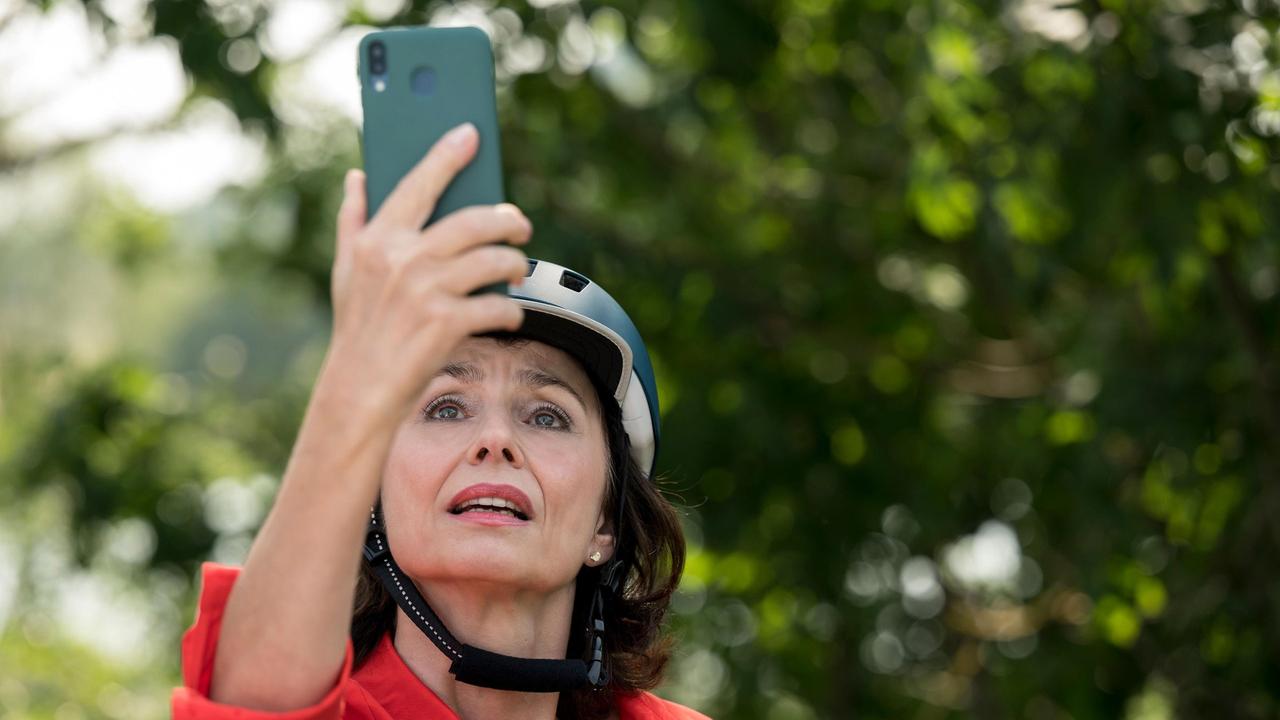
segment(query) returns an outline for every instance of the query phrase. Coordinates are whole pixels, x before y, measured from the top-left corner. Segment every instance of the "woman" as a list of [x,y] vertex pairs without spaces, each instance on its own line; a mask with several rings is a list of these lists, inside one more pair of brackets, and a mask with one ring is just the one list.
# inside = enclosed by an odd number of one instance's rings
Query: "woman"
[[[606,293],[581,276],[496,242],[525,245],[532,231],[529,221],[512,205],[467,207],[420,231],[445,185],[473,158],[479,140],[474,128],[466,123],[436,144],[367,222],[362,174],[349,171],[339,217],[332,289],[335,317],[333,335],[274,505],[241,569],[206,564],[198,618],[183,642],[184,686],[173,691],[174,718],[698,718],[702,715],[644,692],[658,683],[668,654],[659,626],[683,566],[684,542],[676,516],[650,481],[658,431],[656,383],[643,344],[627,316]],[[513,284],[510,296],[470,291],[502,280]]]

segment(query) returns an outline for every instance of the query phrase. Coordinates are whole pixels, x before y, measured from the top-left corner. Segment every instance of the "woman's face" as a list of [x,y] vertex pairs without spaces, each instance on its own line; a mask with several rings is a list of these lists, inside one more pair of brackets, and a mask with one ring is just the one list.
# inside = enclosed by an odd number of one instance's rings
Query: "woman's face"
[[385,467],[382,499],[389,542],[403,571],[425,584],[435,580],[496,582],[535,591],[549,592],[570,586],[589,555],[598,549],[606,560],[611,554],[611,537],[605,533],[603,508],[607,461],[601,412],[594,388],[579,363],[562,351],[534,340],[505,347],[492,338],[469,338],[461,344],[441,373],[432,379],[420,399],[417,412],[400,426]]

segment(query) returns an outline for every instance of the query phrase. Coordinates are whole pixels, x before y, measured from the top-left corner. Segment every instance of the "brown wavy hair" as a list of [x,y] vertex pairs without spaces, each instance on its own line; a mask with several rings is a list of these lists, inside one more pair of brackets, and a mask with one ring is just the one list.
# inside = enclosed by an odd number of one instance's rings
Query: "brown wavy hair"
[[[684,535],[675,508],[659,489],[656,481],[647,478],[628,451],[619,407],[593,372],[588,372],[602,409],[606,451],[610,460],[604,509],[608,518],[617,518],[619,487],[625,487],[621,533],[615,532],[617,557],[624,562],[627,570],[620,594],[605,596],[605,651],[609,683],[603,690],[583,689],[560,694],[557,717],[592,720],[608,717],[618,694],[651,689],[660,683],[671,653],[671,642],[661,626],[682,574],[686,551]],[[362,562],[357,584],[351,630],[357,668],[366,660],[384,634],[395,631],[396,604],[367,564]],[[584,652],[586,617],[602,568],[583,567],[578,574],[567,657],[581,657]],[[505,333],[490,334],[505,346],[529,341],[525,338]]]

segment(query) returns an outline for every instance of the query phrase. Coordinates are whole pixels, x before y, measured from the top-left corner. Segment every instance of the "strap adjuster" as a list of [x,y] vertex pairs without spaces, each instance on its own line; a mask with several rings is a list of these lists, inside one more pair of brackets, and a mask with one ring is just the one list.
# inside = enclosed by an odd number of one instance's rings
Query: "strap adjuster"
[[363,555],[366,562],[373,564],[390,553],[389,545],[386,540],[385,535],[379,530],[371,529],[367,532],[363,550]]
[[623,560],[615,559],[606,565],[600,578],[601,585],[610,589],[610,591],[616,595],[620,592],[620,586],[625,575]]

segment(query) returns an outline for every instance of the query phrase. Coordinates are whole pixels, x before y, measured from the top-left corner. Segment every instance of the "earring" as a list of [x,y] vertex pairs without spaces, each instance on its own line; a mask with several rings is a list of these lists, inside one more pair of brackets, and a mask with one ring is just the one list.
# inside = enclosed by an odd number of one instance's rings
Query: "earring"
[[591,553],[588,557],[589,560],[594,563],[598,563],[602,557],[601,553],[598,550]]

